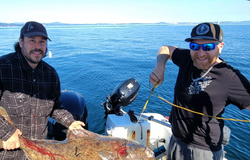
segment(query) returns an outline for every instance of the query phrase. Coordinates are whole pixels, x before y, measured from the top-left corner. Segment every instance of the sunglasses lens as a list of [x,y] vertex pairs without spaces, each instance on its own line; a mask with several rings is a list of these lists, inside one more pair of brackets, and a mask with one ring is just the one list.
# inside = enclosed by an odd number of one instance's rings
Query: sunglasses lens
[[200,45],[195,43],[190,43],[190,45],[189,45],[191,50],[197,51],[198,49],[199,51]]
[[215,44],[213,43],[207,43],[209,44],[204,44],[202,45],[202,49],[205,51],[209,51],[214,49],[215,48]]

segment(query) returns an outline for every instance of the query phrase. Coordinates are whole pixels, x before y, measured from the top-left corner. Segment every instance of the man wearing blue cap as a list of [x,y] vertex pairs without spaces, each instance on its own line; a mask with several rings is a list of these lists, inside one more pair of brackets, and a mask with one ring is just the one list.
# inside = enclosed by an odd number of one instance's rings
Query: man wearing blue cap
[[[175,86],[174,99],[174,104],[180,106],[189,110],[189,111],[177,107],[173,106],[170,115],[170,122],[172,126],[172,131],[173,135],[169,144],[167,159],[170,160],[223,160],[223,149],[222,145],[224,121],[221,119],[212,118],[211,116],[216,117],[221,117],[224,112],[225,107],[232,103],[240,109],[250,109],[250,82],[239,72],[241,71],[235,69],[219,57],[224,46],[223,37],[223,32],[221,28],[218,24],[208,23],[201,23],[194,27],[191,33],[191,38],[187,38],[185,41],[189,42],[190,49],[183,49],[172,46],[162,46],[158,52],[156,67],[150,75],[150,82],[154,85],[159,85],[163,82],[166,62],[170,59],[179,67],[179,71]],[[191,110],[209,116],[203,116],[190,111]]]
[[0,138],[3,142],[3,149],[0,149],[0,159],[12,159],[21,160],[28,159],[20,148],[19,135],[21,135],[26,138],[33,139],[46,139],[47,133],[47,123],[50,116],[58,122],[71,129],[77,128],[78,129],[85,125],[83,122],[74,120],[73,116],[66,110],[62,108],[60,99],[60,83],[58,75],[54,68],[42,60],[46,56],[47,50],[47,40],[50,40],[47,34],[47,32],[44,26],[37,22],[32,21],[28,22],[22,27],[19,40],[15,45],[15,52],[0,57],[0,105],[6,110],[14,124],[15,125],[10,124],[4,117],[0,115]]

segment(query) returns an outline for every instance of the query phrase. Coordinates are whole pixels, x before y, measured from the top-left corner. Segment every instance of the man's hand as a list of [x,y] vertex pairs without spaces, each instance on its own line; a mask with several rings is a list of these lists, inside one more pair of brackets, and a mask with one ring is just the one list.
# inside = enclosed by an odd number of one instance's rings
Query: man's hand
[[12,136],[6,141],[3,141],[3,148],[6,150],[11,150],[16,149],[20,147],[19,135],[22,135],[22,132],[18,129],[16,129],[16,130]]
[[[154,86],[155,85],[159,85],[163,82],[164,78],[164,71],[160,73],[157,72],[157,69],[153,69],[155,70],[150,74],[150,83]],[[158,73],[159,76],[157,76]],[[159,78],[160,76],[161,78],[162,79]]]
[[78,129],[83,129],[83,128],[85,125],[83,122],[79,121],[74,121],[68,128],[69,130]]
[[167,63],[168,59],[172,59],[171,58],[172,53],[175,48],[176,47],[168,46],[162,46],[158,52],[157,57],[157,63],[155,68],[152,73],[151,71],[150,78],[150,82],[153,86],[157,85],[161,85],[164,80],[164,76],[166,61]]

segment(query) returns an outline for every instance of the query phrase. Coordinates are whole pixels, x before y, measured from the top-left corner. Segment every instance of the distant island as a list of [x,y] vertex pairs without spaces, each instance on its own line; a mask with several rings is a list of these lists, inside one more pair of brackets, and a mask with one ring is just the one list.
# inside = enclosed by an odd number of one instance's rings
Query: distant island
[[[57,22],[52,22],[54,23],[42,23],[46,26],[54,26],[77,25],[124,25],[133,24],[137,25],[140,24],[145,24],[154,25],[152,24],[159,25],[159,24],[166,25],[191,25],[196,24],[201,22],[180,22],[170,23],[166,22],[152,23],[102,23],[84,24],[73,24]],[[219,22],[211,22],[213,23],[217,23],[225,25],[230,25],[234,24],[241,25],[250,25],[250,21],[223,21]],[[14,27],[23,26],[25,22],[21,23],[23,22],[8,23],[4,23],[0,22],[0,27]]]

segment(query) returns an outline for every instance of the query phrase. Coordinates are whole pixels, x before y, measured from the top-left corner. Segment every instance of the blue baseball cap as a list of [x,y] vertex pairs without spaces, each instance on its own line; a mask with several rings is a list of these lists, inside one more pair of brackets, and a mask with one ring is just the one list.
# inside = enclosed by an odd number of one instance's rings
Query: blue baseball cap
[[25,36],[25,37],[36,36],[43,36],[50,40],[51,41],[48,36],[47,32],[44,26],[40,23],[33,21],[28,21],[30,22],[26,22],[24,26],[22,28],[20,33],[20,37]]

